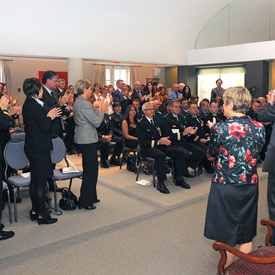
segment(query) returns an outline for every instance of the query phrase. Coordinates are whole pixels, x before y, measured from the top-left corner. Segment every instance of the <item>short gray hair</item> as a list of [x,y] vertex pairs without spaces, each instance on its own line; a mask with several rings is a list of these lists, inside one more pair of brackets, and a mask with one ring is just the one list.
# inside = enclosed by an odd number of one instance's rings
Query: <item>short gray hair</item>
[[67,82],[63,79],[58,79],[58,83],[60,84],[61,82],[65,82],[65,83]]
[[81,79],[77,81],[75,87],[76,93],[79,95],[84,94],[84,90],[85,88],[87,89],[91,87],[92,87],[92,85],[90,81],[86,79]]
[[[150,102],[147,102],[142,105],[142,109],[143,111],[149,107],[148,105],[152,105],[150,106],[154,105]],[[148,106],[148,107],[147,108],[147,106]]]
[[252,99],[252,97],[248,89],[242,86],[238,86],[234,87],[231,87],[227,89],[223,95],[224,104],[228,106],[231,102],[233,105],[233,110],[236,112],[245,113],[243,114],[247,113],[250,107]]

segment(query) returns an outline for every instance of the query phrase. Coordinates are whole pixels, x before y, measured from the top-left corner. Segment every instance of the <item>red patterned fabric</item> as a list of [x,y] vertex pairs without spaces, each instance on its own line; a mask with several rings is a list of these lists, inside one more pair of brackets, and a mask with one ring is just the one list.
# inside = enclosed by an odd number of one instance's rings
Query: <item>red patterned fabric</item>
[[[273,264],[259,264],[246,261],[242,259],[239,259],[234,262],[227,268],[225,270],[225,274],[228,275],[268,275],[275,274],[275,263]],[[248,255],[259,257],[274,257],[275,255],[275,247],[273,246],[271,247],[263,247],[253,251]]]

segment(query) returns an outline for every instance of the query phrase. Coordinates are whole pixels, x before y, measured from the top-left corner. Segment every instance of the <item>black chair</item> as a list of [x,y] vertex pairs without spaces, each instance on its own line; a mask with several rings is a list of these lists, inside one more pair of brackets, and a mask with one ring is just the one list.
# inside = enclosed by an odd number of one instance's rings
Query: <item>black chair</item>
[[[69,190],[71,189],[72,181],[75,178],[81,178],[83,173],[82,171],[77,169],[77,171],[69,173],[63,173],[61,170],[63,169],[56,169],[52,172],[54,172],[53,178],[54,182],[54,196],[55,212],[57,212],[57,206],[56,185],[56,181],[59,181],[66,180],[70,179]],[[53,146],[53,150],[51,152],[51,159],[53,164],[56,164],[60,162],[64,159],[66,163],[67,167],[69,167],[69,163],[66,157],[66,150],[65,145],[63,141],[60,137],[55,137],[57,138],[52,139]]]
[[[156,182],[155,178],[156,176],[155,163],[155,159],[150,157],[143,159],[139,150],[139,155],[141,162],[140,160],[139,166],[137,172],[136,181],[138,181],[139,175],[141,171],[142,163],[145,162],[146,162],[152,165],[152,169],[153,183],[154,187],[156,186]],[[173,159],[167,156],[166,157],[165,162],[171,164],[172,170],[173,182],[175,182],[175,174],[174,163]]]
[[16,190],[18,190],[18,195],[19,193],[19,188],[22,187],[27,187],[30,185],[30,181],[31,179],[29,175],[27,176],[23,176],[20,174],[11,175],[10,177],[7,177],[7,172],[8,166],[17,171],[18,170],[22,170],[30,165],[27,156],[25,155],[24,148],[24,144],[25,142],[21,140],[10,140],[6,145],[4,151],[4,157],[6,164],[5,176],[6,176],[8,184],[12,185],[14,193],[14,214],[15,222],[17,222],[17,215]]

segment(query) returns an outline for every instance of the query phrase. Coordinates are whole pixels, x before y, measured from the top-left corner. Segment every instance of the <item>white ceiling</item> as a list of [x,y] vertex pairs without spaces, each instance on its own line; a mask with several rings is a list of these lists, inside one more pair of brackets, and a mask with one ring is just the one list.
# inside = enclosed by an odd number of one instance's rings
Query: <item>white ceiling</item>
[[108,60],[126,62],[166,64],[187,64],[187,51],[194,49],[196,39],[203,26],[219,11],[233,1],[229,0],[143,0],[136,1],[122,0],[49,0],[46,1],[34,0],[20,1],[16,0],[0,1],[1,8],[0,23],[0,55],[21,56],[56,57],[64,58],[73,57],[96,60]]

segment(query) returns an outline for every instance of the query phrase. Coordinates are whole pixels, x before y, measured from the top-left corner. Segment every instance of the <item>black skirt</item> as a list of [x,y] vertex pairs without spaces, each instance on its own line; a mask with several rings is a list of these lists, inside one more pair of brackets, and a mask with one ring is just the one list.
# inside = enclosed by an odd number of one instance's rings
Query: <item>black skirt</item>
[[225,243],[231,246],[235,246],[238,244],[249,243],[256,236],[257,228],[258,191],[258,184],[250,184],[241,186],[225,185],[214,183],[212,183],[208,200],[204,233],[204,237]]

